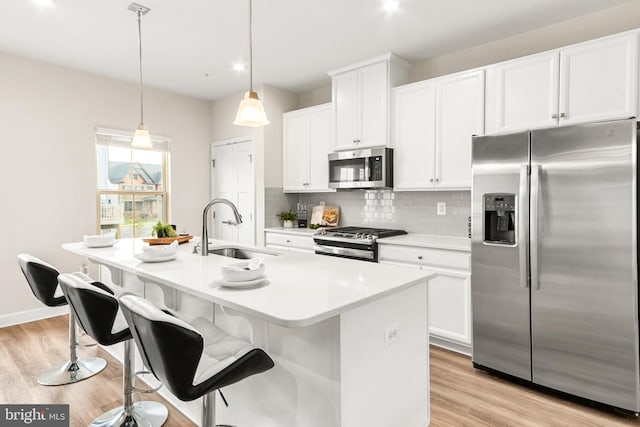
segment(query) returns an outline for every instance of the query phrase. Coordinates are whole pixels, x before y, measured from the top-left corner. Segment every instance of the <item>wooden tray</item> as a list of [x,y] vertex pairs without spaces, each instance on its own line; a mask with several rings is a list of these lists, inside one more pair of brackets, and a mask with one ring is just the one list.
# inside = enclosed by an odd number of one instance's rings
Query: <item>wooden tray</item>
[[189,235],[185,236],[172,237],[160,238],[151,238],[143,239],[143,241],[149,243],[149,245],[166,245],[170,244],[174,241],[177,240],[179,244],[186,243],[194,237],[193,235]]

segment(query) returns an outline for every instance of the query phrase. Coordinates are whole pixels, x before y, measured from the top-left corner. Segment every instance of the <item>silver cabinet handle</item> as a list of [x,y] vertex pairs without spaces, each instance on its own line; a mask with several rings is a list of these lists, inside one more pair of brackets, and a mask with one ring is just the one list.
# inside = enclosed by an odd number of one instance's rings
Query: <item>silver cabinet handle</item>
[[237,225],[237,223],[235,221],[231,220],[226,220],[221,222],[224,224],[233,225]]
[[422,254],[421,256],[420,254],[418,257],[419,260],[422,260],[423,258]]
[[437,184],[439,182],[439,178],[435,178],[434,182],[435,181]]
[[531,282],[531,287],[539,291],[540,287],[538,269],[538,216],[540,192],[540,165],[532,165],[531,176],[531,184],[530,229],[530,260]]
[[518,208],[518,231],[517,240],[519,255],[520,281],[520,286],[524,287],[528,287],[528,269],[527,256],[528,249],[527,226],[528,220],[527,218],[529,201],[528,188],[528,178],[529,168],[527,164],[522,164],[520,171],[519,193]]
[[286,240],[286,243],[291,243],[291,241],[290,240]]
[[553,113],[551,116],[552,119],[556,119],[558,118],[558,114],[557,113]]
[[560,118],[566,118],[566,114],[563,112],[564,113],[560,113]]
[[434,181],[434,179],[433,178],[429,178],[431,179],[428,181],[433,183]]

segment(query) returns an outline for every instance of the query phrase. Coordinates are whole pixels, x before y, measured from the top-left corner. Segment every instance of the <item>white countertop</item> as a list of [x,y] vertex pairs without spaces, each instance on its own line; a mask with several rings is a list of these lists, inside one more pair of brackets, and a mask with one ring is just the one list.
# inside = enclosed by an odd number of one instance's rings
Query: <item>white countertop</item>
[[266,232],[271,232],[284,234],[297,235],[307,236],[311,237],[317,230],[308,228],[300,228],[278,227],[270,227],[263,230]]
[[[161,263],[145,263],[136,259],[134,255],[141,252],[145,243],[140,239],[122,239],[110,248],[89,248],[82,242],[62,244],[63,249],[85,257],[94,262],[135,274],[143,281],[158,283],[238,311],[243,312],[285,327],[301,327],[319,322],[356,307],[426,281],[435,274],[429,270],[410,269],[389,265],[310,254],[290,252],[279,252],[262,248],[255,249],[280,254],[261,256],[265,264],[268,284],[260,287],[245,289],[228,289],[212,284],[221,278],[220,266],[241,260],[215,255],[203,256],[192,253],[194,241],[180,245],[178,259]],[[251,249],[253,248],[213,239],[210,249],[231,245]]]
[[417,234],[409,233],[409,234],[379,239],[377,240],[378,244],[383,245],[387,244],[392,245],[399,245],[423,247],[471,252],[471,239],[463,237],[442,236],[436,235]]

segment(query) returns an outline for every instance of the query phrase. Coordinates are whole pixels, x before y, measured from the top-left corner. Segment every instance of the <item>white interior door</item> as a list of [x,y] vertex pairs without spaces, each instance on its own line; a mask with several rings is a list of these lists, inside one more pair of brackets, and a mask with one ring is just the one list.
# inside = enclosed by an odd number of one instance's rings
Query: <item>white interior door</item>
[[255,244],[255,182],[253,162],[253,142],[247,139],[243,140],[215,142],[211,145],[212,161],[211,186],[211,197],[228,199],[236,205],[243,219],[242,224],[235,224],[234,218],[231,208],[222,204],[215,205],[212,209],[212,219],[213,230],[208,233],[213,238],[245,244]]

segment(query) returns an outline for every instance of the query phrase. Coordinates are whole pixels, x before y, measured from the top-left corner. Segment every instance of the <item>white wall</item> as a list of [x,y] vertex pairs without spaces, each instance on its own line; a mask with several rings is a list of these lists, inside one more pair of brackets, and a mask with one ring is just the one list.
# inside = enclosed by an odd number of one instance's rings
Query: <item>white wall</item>
[[[60,247],[61,243],[81,240],[83,234],[96,234],[96,162],[94,136],[96,126],[133,131],[139,120],[139,89],[137,84],[130,84],[57,66],[0,53],[0,144],[4,160],[0,169],[2,243],[0,250],[0,317],[42,306],[32,295],[16,261],[16,254],[26,252],[48,261],[62,271],[78,270],[81,258],[64,252]],[[145,93],[145,123],[151,132],[171,137],[171,222],[188,231],[199,233],[201,206],[208,200],[209,190],[208,152],[210,113],[210,102],[146,88]]]

